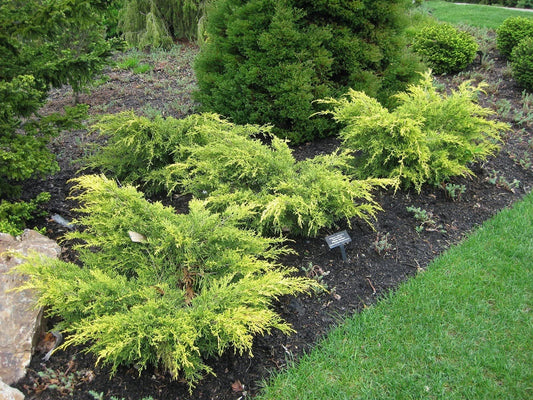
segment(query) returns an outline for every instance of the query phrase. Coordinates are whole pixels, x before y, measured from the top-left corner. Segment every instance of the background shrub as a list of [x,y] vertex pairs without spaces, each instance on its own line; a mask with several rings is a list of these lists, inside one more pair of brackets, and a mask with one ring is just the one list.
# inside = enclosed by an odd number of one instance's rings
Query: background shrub
[[107,38],[111,38],[118,37],[120,34],[118,27],[119,21],[119,16],[124,6],[124,0],[111,0],[109,4],[106,8],[104,13],[102,17],[102,24],[104,25]]
[[533,91],[533,36],[522,39],[515,47],[511,55],[511,63],[513,78],[522,86],[529,91]]
[[123,34],[126,41],[131,45],[139,48],[152,47],[162,47],[167,48],[177,40],[196,40],[199,35],[199,23],[203,19],[206,7],[210,0],[122,0],[124,4],[122,11],[119,16],[119,29]]
[[497,46],[502,55],[509,58],[515,46],[525,37],[533,37],[533,19],[521,17],[510,17],[512,18],[507,18],[497,30]]
[[47,192],[41,192],[36,198],[31,200],[28,202],[19,201],[15,202],[9,202],[5,200],[0,200],[0,232],[10,234],[14,236],[22,234],[27,222],[42,213],[38,210],[40,205],[49,201],[51,195]]
[[498,148],[499,133],[509,128],[505,124],[486,119],[493,112],[476,104],[477,96],[483,86],[473,87],[467,82],[461,84],[457,90],[448,95],[439,94],[432,82],[431,74],[427,72],[420,84],[409,87],[408,91],[397,95],[399,106],[390,112],[375,100],[360,92],[351,91],[341,100],[330,99],[323,102],[333,107],[331,113],[336,121],[345,125],[340,134],[343,142],[342,146],[348,150],[358,153],[354,160],[354,170],[357,177],[377,177],[398,178],[405,187],[413,186],[419,192],[424,183],[440,185],[452,176],[473,174],[468,165],[475,161],[484,159],[495,152]]
[[61,130],[73,127],[84,117],[86,108],[66,109],[64,113],[40,118],[36,111],[44,104],[49,88],[70,84],[77,93],[106,63],[106,59],[111,53],[111,44],[104,39],[104,30],[102,26],[102,14],[108,2],[97,0],[62,0],[46,2],[35,0],[20,2],[2,1],[0,8],[0,101],[0,198],[18,197],[20,188],[20,182],[28,178],[55,172],[57,168],[54,158],[46,146],[50,138]]
[[[76,179],[76,198],[80,201],[82,217],[76,222],[86,227],[86,231],[69,233],[66,238],[83,240],[77,247],[82,267],[57,260],[33,260],[20,266],[19,271],[29,275],[30,279],[21,289],[32,288],[38,293],[40,305],[45,306],[50,315],[62,317],[56,329],[68,333],[63,347],[85,344],[87,351],[97,355],[97,362],[111,365],[113,374],[120,365],[135,366],[141,373],[149,364],[169,371],[173,378],[184,377],[192,387],[206,373],[213,372],[203,359],[220,355],[229,348],[241,353],[250,352],[254,336],[276,329],[289,334],[293,329],[269,307],[278,297],[318,289],[319,285],[312,279],[289,276],[294,270],[277,265],[276,258],[288,251],[280,246],[282,240],[264,238],[251,231],[239,229],[239,222],[248,212],[245,208],[235,207],[222,214],[211,214],[200,201],[191,201],[189,214],[177,214],[169,207],[147,201],[131,185],[120,188],[114,182],[97,176],[86,176]],[[135,240],[130,239],[132,231],[137,235]]]
[[459,72],[464,69],[474,60],[479,46],[472,35],[467,32],[460,31],[448,23],[440,23],[424,26],[415,36],[413,42],[413,50],[423,58],[436,74],[451,73]]
[[308,119],[318,109],[312,100],[344,93],[349,86],[386,100],[390,94],[402,89],[416,75],[413,71],[419,66],[405,48],[403,30],[407,22],[405,10],[409,2],[404,0],[329,1],[287,0],[219,0],[208,9],[206,28],[206,39],[194,65],[200,87],[196,97],[203,104],[203,109],[221,114],[238,124],[273,124],[275,134],[297,143],[330,134],[334,126],[322,118]]

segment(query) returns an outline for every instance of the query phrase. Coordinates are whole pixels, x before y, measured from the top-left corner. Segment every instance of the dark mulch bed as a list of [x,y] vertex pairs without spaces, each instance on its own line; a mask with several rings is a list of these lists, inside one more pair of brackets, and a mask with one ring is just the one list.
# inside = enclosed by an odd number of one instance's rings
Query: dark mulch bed
[[[106,400],[112,397],[136,400],[151,396],[155,399],[233,399],[253,396],[271,373],[281,370],[311,348],[334,326],[344,318],[373,304],[379,297],[395,288],[408,278],[424,271],[432,259],[454,244],[458,243],[474,228],[530,191],[533,183],[532,166],[520,161],[532,156],[532,125],[517,124],[511,113],[506,116],[513,126],[500,153],[483,164],[473,166],[477,177],[470,179],[457,179],[453,183],[466,186],[466,192],[456,200],[451,199],[443,188],[424,187],[420,194],[410,191],[381,191],[376,193],[376,199],[383,207],[374,225],[374,229],[358,220],[351,221],[351,227],[344,221],[335,230],[325,230],[315,239],[294,238],[289,244],[299,254],[285,257],[284,264],[298,267],[302,273],[319,279],[330,289],[328,294],[284,298],[275,307],[297,332],[290,336],[274,333],[256,339],[253,349],[253,357],[228,352],[221,357],[209,361],[217,376],[207,376],[189,396],[185,383],[171,380],[166,374],[157,370],[145,371],[140,377],[135,368],[122,368],[112,379],[107,368],[95,367],[95,357],[83,353],[83,348],[71,348],[67,351],[58,351],[46,364],[41,360],[42,354],[35,354],[25,378],[16,385],[31,399],[56,399],[64,396],[79,399],[92,399],[101,393]],[[158,63],[148,77],[121,70],[109,70],[107,83],[80,97],[81,101],[87,103],[95,115],[106,104],[105,111],[110,113],[128,109],[147,112],[147,105],[178,117],[182,109],[170,110],[164,106],[172,101],[190,102],[189,87],[179,86],[193,75],[189,65],[184,65],[171,74],[166,67],[172,60]],[[46,206],[49,212],[71,220],[73,203],[66,199],[69,189],[68,180],[77,174],[77,166],[70,162],[84,154],[84,144],[100,139],[84,130],[63,135],[52,143],[52,147],[60,162],[61,172],[42,181],[30,182],[25,189],[28,198],[41,191],[50,191],[53,200]],[[480,99],[483,105],[494,108],[497,100],[507,101],[516,109],[521,107],[521,91],[509,77],[506,62],[498,58],[498,53],[490,53],[491,65],[476,63],[465,76],[439,77],[440,82],[451,88],[466,77],[483,77],[490,85],[488,95]],[[333,151],[338,144],[334,137],[299,146],[294,149],[296,157],[302,158]],[[347,261],[343,261],[339,249],[329,250],[324,239],[325,235],[347,229],[353,241],[346,246]],[[418,232],[419,222],[405,209],[409,206],[418,207],[433,215],[434,224]],[[67,88],[53,91],[45,112],[59,108],[72,101]],[[66,229],[49,219],[40,221],[52,238],[60,238]],[[76,259],[67,243],[63,243],[64,259]],[[191,51],[191,46],[183,46],[184,51]]]

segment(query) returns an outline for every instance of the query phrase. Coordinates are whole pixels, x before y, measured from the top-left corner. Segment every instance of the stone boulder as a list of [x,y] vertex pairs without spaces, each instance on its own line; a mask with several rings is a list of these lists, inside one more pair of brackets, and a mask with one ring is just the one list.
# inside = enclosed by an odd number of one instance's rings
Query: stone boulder
[[10,290],[21,285],[25,277],[7,273],[11,268],[25,261],[19,258],[8,255],[5,251],[14,251],[26,255],[32,252],[37,252],[45,256],[57,258],[61,251],[60,247],[52,240],[35,231],[27,230],[19,237],[15,238],[9,234],[0,233],[0,325],[1,329],[0,342],[0,377],[6,384],[11,385],[24,377],[33,353],[34,347],[42,330],[42,309],[35,309],[35,298],[31,291],[14,292]]
[[16,389],[9,386],[0,379],[0,400],[24,400],[25,397],[23,393]]

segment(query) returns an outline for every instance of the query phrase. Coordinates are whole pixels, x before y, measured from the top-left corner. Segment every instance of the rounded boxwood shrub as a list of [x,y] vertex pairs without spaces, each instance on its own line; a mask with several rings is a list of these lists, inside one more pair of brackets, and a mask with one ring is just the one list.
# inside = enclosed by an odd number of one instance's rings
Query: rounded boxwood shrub
[[528,37],[521,40],[519,43],[514,49],[511,56],[511,64],[513,77],[519,84],[529,91],[533,91],[533,37]]
[[474,60],[479,46],[472,35],[464,31],[460,31],[448,23],[440,23],[427,25],[421,29],[415,37],[413,43],[413,49],[417,53],[424,59],[436,74],[451,73],[459,72],[464,69]]
[[238,124],[272,124],[277,135],[297,143],[328,135],[334,130],[334,124],[323,118],[308,118],[321,108],[313,100],[342,94],[350,87],[384,99],[403,88],[417,76],[414,72],[419,65],[414,56],[406,51],[403,33],[406,21],[404,17],[409,1],[401,0],[332,1],[320,0],[221,0],[213,3],[207,14],[206,37],[195,63],[199,89],[196,96],[205,110],[218,113]]
[[497,45],[500,52],[504,56],[509,58],[515,46],[524,38],[533,36],[533,19],[522,17],[510,17],[512,18],[507,18],[497,30]]

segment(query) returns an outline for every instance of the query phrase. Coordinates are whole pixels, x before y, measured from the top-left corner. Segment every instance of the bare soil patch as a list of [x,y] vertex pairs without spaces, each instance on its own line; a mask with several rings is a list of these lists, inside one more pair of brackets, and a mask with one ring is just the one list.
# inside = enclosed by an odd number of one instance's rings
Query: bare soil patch
[[[252,397],[272,372],[281,370],[313,347],[327,332],[344,318],[369,306],[410,277],[424,272],[431,260],[451,246],[458,243],[474,228],[530,191],[533,184],[533,123],[523,114],[522,91],[509,76],[506,61],[501,59],[496,51],[491,51],[483,61],[479,60],[463,75],[438,77],[441,83],[450,91],[465,79],[484,80],[489,84],[486,95],[479,99],[483,105],[501,111],[500,119],[510,122],[513,129],[507,135],[500,153],[486,162],[474,166],[475,179],[455,179],[454,184],[464,185],[465,193],[453,200],[443,188],[424,187],[420,194],[412,191],[377,191],[376,199],[384,209],[378,216],[373,229],[361,221],[341,222],[336,229],[325,230],[315,239],[296,238],[289,244],[299,254],[285,257],[282,263],[298,267],[302,274],[315,277],[328,286],[330,292],[319,295],[283,298],[277,305],[277,311],[298,331],[290,336],[274,333],[254,340],[253,357],[226,352],[222,357],[208,361],[217,375],[205,377],[190,396],[184,383],[172,380],[163,372],[153,368],[139,376],[137,369],[124,367],[111,379],[108,368],[95,367],[95,357],[83,353],[83,348],[73,348],[55,353],[47,363],[42,361],[42,353],[34,356],[27,375],[17,386],[30,399],[44,399],[73,398],[77,399],[112,398],[134,400],[151,397],[155,399],[210,399],[233,400]],[[135,74],[128,70],[109,69],[107,82],[82,95],[80,101],[89,104],[93,115],[132,109],[148,115],[158,109],[165,115],[181,117],[195,110],[189,93],[194,86],[194,75],[190,65],[174,55],[153,63],[151,73]],[[44,180],[29,182],[24,190],[28,199],[40,191],[50,191],[53,200],[46,206],[50,215],[58,214],[69,220],[74,217],[72,201],[67,199],[69,188],[68,180],[76,175],[78,166],[72,162],[84,154],[86,144],[102,140],[95,135],[81,130],[64,134],[51,144],[61,166],[59,173]],[[338,144],[337,138],[330,138],[294,147],[297,159],[333,151]],[[339,249],[329,250],[323,237],[343,229],[347,230],[353,241],[346,246],[347,261],[342,260]],[[52,111],[72,102],[72,94],[67,87],[52,92],[44,112]],[[48,218],[37,222],[47,229],[48,236],[58,240],[67,229]],[[406,207],[417,207],[426,211],[433,221],[420,228],[421,223]],[[63,259],[74,261],[76,257],[67,243],[63,243]],[[195,50],[194,46],[184,44],[180,51],[190,59]]]

